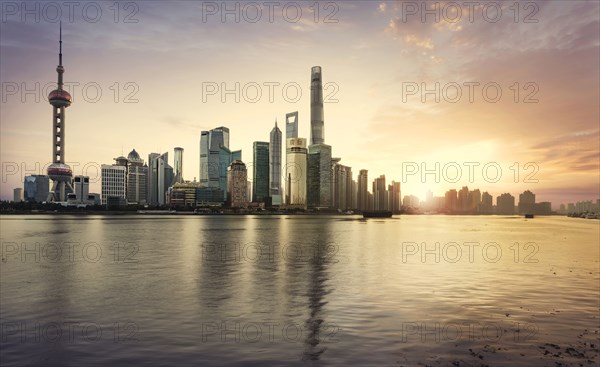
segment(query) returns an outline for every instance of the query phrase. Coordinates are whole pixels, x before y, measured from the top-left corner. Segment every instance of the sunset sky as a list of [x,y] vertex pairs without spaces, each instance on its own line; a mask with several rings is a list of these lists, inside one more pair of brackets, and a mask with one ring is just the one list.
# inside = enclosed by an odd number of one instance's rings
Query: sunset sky
[[[150,152],[168,152],[171,165],[174,147],[184,147],[184,179],[198,177],[200,131],[226,125],[231,131],[230,148],[242,150],[242,160],[251,165],[253,141],[267,141],[276,118],[283,132],[286,112],[299,111],[299,136],[309,138],[310,114],[310,67],[322,66],[325,88],[325,142],[333,146],[333,155],[352,168],[355,179],[360,169],[369,169],[369,181],[384,173],[388,181],[402,181],[402,195],[414,194],[423,199],[428,188],[441,197],[447,189],[467,186],[489,192],[495,197],[506,191],[516,196],[527,188],[537,194],[537,201],[552,201],[554,209],[561,203],[599,198],[600,106],[599,80],[600,8],[598,1],[502,2],[501,14],[486,2],[472,9],[460,0],[458,9],[440,1],[438,22],[431,13],[423,20],[419,2],[297,2],[287,6],[287,17],[281,15],[286,2],[274,2],[273,19],[269,20],[268,2],[262,2],[262,18],[254,23],[256,8],[241,1],[238,23],[232,13],[222,22],[221,3],[148,1],[122,2],[118,12],[112,2],[80,3],[69,17],[69,6],[59,0],[63,23],[64,82],[80,84],[71,91],[74,100],[66,115],[66,160],[78,175],[87,164],[89,177],[96,179],[90,191],[100,193],[99,164],[113,163],[112,159],[135,148],[146,162]],[[28,4],[33,14],[23,13],[22,2],[3,2],[0,29],[0,78],[2,82],[1,124],[2,200],[11,200],[13,188],[23,186],[23,176],[35,172],[36,163],[44,167],[52,158],[51,107],[45,97],[55,87],[59,29],[56,8],[44,7],[44,3]],[[462,167],[462,179],[455,182],[429,174],[423,183],[419,173],[403,178],[403,167],[420,167],[423,162],[432,170],[436,161],[449,168],[455,162]],[[203,89],[216,84],[231,89],[240,82],[240,100],[236,103],[234,94],[203,95]],[[482,168],[487,162],[502,169],[498,182],[486,181]],[[440,99],[409,88],[433,89],[438,82]],[[284,96],[283,85],[301,85],[301,96],[297,101],[294,87]],[[261,86],[262,96],[253,104],[256,93],[253,82]],[[270,83],[277,83],[271,100],[268,95]],[[469,86],[479,83],[469,101]],[[473,181],[469,182],[469,166],[474,164]],[[538,182],[523,182],[529,173]],[[503,96],[494,103],[498,85]],[[461,86],[462,95],[457,98],[455,85]],[[489,168],[488,177],[496,176],[495,168]],[[102,95],[97,98],[95,85],[100,87]],[[516,161],[520,175],[515,183]],[[494,87],[482,92],[484,84]]]

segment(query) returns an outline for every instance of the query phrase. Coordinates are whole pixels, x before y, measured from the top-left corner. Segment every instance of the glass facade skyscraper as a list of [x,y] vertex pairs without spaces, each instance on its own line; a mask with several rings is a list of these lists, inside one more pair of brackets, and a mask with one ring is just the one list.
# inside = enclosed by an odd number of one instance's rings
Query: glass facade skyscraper
[[24,181],[24,201],[29,202],[44,202],[48,198],[49,190],[49,184],[50,180],[48,175],[31,175],[29,176],[25,176]]
[[331,146],[324,144],[313,144],[308,147],[307,166],[307,205],[310,207],[316,207],[327,208],[331,207],[331,192],[332,154]]
[[294,111],[296,112],[287,113],[286,116],[286,140],[292,138],[298,138],[298,111]]
[[254,142],[253,147],[253,181],[252,190],[253,193],[252,202],[269,202],[270,193],[269,184],[269,143],[267,142]]

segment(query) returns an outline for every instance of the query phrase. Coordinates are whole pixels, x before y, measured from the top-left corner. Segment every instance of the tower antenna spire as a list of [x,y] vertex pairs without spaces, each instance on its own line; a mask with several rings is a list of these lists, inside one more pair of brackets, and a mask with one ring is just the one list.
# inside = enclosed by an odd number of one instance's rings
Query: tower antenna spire
[[60,21],[59,26],[59,65],[62,66],[62,21]]

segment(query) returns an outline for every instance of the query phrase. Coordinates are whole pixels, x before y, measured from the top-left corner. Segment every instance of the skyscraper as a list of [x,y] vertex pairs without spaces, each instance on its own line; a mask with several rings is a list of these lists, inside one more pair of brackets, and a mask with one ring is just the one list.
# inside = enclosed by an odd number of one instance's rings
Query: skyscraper
[[102,198],[101,196],[102,204],[104,205],[112,203],[125,203],[126,199],[127,171],[127,160],[123,157],[115,158],[116,164],[111,165],[101,164],[101,190]]
[[228,186],[227,189],[227,202],[229,206],[236,208],[242,208],[247,207],[248,203],[247,190],[247,170],[245,164],[239,160],[233,161],[228,170],[227,177]]
[[368,172],[366,169],[362,169],[359,173],[357,180],[357,205],[359,210],[363,211],[369,209],[368,200]]
[[331,188],[332,192],[332,207],[337,209],[344,210],[353,209],[352,196],[353,193],[352,188],[352,172],[351,167],[345,166],[339,163],[340,158],[332,158],[333,163],[332,182]]
[[306,177],[307,165],[307,157],[306,138],[291,138],[286,140],[286,154],[285,179],[286,189],[285,187],[286,202],[287,206],[306,208],[306,187],[307,181]]
[[223,195],[223,201],[226,201],[227,185],[227,170],[230,164],[235,160],[241,160],[241,150],[233,151],[229,150],[229,128],[221,126],[209,131],[202,131],[200,139],[200,185],[203,187],[208,187],[221,190]]
[[172,183],[182,183],[184,182],[183,175],[183,153],[184,149],[180,147],[176,147],[175,149],[174,147],[174,182]]
[[445,208],[448,213],[453,213],[457,212],[458,208],[458,195],[456,190],[455,189],[451,189],[445,193]]
[[157,205],[161,206],[166,204],[166,193],[173,180],[173,168],[168,163],[168,154],[167,152],[161,155],[152,152],[149,156],[148,183],[148,203],[152,205]]
[[298,138],[298,111],[294,111],[296,112],[287,113],[286,116],[286,140],[292,138]]
[[392,181],[388,188],[389,193],[390,197],[390,203],[389,210],[390,210],[395,213],[399,213],[401,210],[401,186],[400,182],[398,182]]
[[56,69],[58,77],[57,89],[51,92],[48,97],[49,102],[53,107],[53,162],[47,169],[48,175],[53,182],[53,186],[48,195],[47,201],[52,202],[52,201],[65,202],[67,192],[73,192],[73,188],[71,183],[72,177],[72,170],[65,162],[65,109],[71,105],[72,99],[71,95],[63,89],[63,78],[64,68],[62,64],[62,26],[60,26],[59,45],[59,64]]
[[388,210],[386,183],[385,175],[381,175],[373,181],[373,190],[374,210]]
[[323,102],[322,79],[322,72],[320,66],[314,66],[311,70],[311,105],[310,103],[311,111],[311,130],[310,137],[311,145],[320,144],[324,144],[324,119]]
[[127,201],[131,204],[139,204],[143,205],[147,203],[147,189],[148,167],[140,157],[134,148],[127,156],[128,164],[127,189]]
[[269,204],[269,162],[269,142],[254,142],[253,147],[253,193],[252,202],[266,202]]
[[42,202],[46,201],[49,195],[49,176],[45,175],[32,175],[24,177],[24,201],[29,202]]
[[204,187],[208,187],[208,174],[209,170],[208,163],[208,157],[210,145],[210,131],[202,131],[200,138],[200,145],[199,150],[200,154],[199,171],[199,179],[200,185]]
[[332,155],[331,146],[324,144],[313,144],[308,147],[307,166],[307,206],[325,208],[331,207],[331,181]]
[[281,182],[281,156],[282,132],[277,126],[277,121],[275,121],[275,125],[270,134],[270,159],[269,161],[270,165],[269,180],[270,194],[272,205],[282,205]]

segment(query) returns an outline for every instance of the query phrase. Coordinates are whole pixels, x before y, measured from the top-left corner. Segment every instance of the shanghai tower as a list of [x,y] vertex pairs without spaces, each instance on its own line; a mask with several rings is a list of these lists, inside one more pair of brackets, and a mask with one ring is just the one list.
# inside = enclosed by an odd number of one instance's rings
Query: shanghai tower
[[321,66],[314,66],[311,70],[311,126],[310,139],[311,145],[324,143],[324,122],[323,99],[322,79]]

